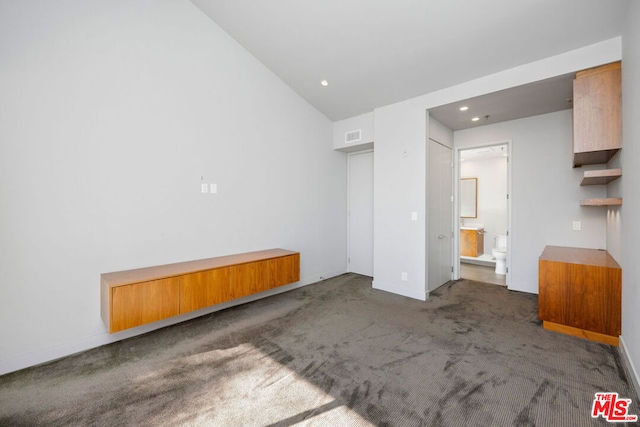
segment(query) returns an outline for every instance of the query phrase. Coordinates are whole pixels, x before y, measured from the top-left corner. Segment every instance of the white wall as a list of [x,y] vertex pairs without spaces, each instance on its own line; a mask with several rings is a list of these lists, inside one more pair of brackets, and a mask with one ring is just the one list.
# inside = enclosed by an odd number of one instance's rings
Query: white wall
[[[623,148],[620,153],[623,172],[621,180],[621,194],[623,198],[622,213],[612,209],[611,216],[622,216],[622,229],[618,226],[608,230],[610,234],[616,232],[616,241],[622,241],[623,255],[621,260],[623,273],[622,306],[622,341],[625,354],[632,367],[636,391],[640,393],[640,319],[640,288],[638,261],[640,257],[640,228],[637,223],[640,216],[640,201],[637,196],[640,179],[640,124],[638,120],[640,116],[640,2],[629,1],[629,7],[623,39],[623,64],[622,68],[623,106]],[[611,221],[617,224],[619,220]]]
[[[427,270],[425,251],[426,197],[425,181],[427,174],[426,144],[429,133],[429,125],[425,111],[434,107],[492,92],[529,83],[615,61],[621,59],[621,38],[610,40],[497,73],[452,87],[402,102],[379,108],[374,111],[375,148],[376,152],[374,168],[374,287],[417,298],[425,298]],[[527,276],[519,279],[520,287],[533,291],[537,286],[534,265]],[[548,172],[546,166],[543,170],[532,168],[528,173],[532,177]],[[521,182],[524,191],[537,185],[535,181]],[[418,211],[418,222],[410,221],[410,211]],[[408,282],[400,281],[402,271],[408,272]],[[600,242],[602,233],[596,232],[595,240]],[[562,165],[570,165],[570,157],[566,157]],[[591,232],[587,229],[581,233],[585,236]],[[577,197],[571,202],[578,204]],[[545,198],[538,203],[545,204]]]
[[[546,245],[592,248],[606,248],[606,209],[580,206],[580,199],[595,197],[604,197],[604,188],[600,186],[579,186],[584,168],[572,168],[572,109],[558,112],[454,132],[456,148],[467,147],[511,140],[510,160],[512,169],[510,251],[510,289],[534,293],[538,293],[538,258]],[[582,231],[572,231],[572,221],[581,221]]]
[[454,135],[453,131],[429,115],[429,138],[439,143],[448,147],[453,148],[454,144]]
[[[374,116],[372,111],[361,115],[338,121],[333,123],[333,148],[340,151],[351,152],[373,148],[374,138]],[[357,130],[361,130],[361,140],[347,143],[345,140],[345,133]]]
[[[276,247],[301,251],[301,285],[346,271],[346,154],[332,151],[332,123],[292,91],[188,1],[108,1],[66,0],[53,2],[0,2],[0,267],[0,325],[0,374],[131,335],[140,331],[109,336],[100,317],[100,273]],[[201,195],[200,179],[218,185],[218,195]]]
[[466,160],[460,163],[460,177],[477,178],[477,218],[461,218],[463,224],[469,224],[478,223],[483,225],[485,230],[484,241],[484,253],[490,255],[494,246],[496,235],[506,235],[508,226],[507,209],[507,157],[495,157]]

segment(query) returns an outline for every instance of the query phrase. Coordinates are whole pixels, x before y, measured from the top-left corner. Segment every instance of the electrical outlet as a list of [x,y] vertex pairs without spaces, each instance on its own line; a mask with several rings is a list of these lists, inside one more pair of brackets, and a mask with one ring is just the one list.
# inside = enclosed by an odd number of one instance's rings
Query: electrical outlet
[[401,276],[402,281],[406,281],[408,280],[408,276],[407,272],[403,272],[402,271]]
[[579,221],[573,221],[573,230],[576,231],[581,231],[581,222]]

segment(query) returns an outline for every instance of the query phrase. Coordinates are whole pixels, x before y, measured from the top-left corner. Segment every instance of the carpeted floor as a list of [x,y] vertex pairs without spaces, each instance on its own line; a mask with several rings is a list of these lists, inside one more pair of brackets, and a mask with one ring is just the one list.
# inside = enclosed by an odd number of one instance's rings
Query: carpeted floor
[[44,425],[141,426],[287,426],[291,425],[334,426],[607,426],[605,419],[590,417],[595,392],[610,391],[633,400],[629,413],[640,414],[636,398],[616,348],[543,330],[537,318],[537,296],[509,291],[503,287],[463,280],[442,286],[425,303],[373,289],[370,278],[349,273],[320,283],[219,312],[140,336],[0,377],[0,426]]

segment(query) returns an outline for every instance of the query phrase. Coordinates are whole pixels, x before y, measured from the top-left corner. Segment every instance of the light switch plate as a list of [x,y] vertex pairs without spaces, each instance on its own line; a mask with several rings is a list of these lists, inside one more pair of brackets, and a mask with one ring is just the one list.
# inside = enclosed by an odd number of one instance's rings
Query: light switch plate
[[418,213],[416,212],[411,212],[411,220],[413,221],[417,221],[418,219]]
[[201,193],[208,193],[209,186],[207,185],[209,184],[201,183]]
[[581,222],[579,221],[573,221],[573,230],[576,231],[581,231]]
[[217,184],[212,183],[211,185],[210,183],[210,193],[213,194],[217,194]]

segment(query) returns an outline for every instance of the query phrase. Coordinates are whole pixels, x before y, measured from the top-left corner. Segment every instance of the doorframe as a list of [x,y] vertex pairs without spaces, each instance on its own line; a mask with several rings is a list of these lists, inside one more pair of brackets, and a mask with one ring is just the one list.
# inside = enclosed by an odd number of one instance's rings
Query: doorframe
[[460,230],[459,223],[460,213],[459,198],[460,166],[460,152],[466,150],[507,144],[508,149],[507,166],[507,192],[508,196],[507,203],[507,256],[506,265],[507,269],[506,280],[506,287],[510,290],[512,270],[512,215],[512,202],[513,198],[512,175],[513,153],[511,139],[499,140],[494,142],[477,144],[461,147],[455,145],[455,137],[454,139],[455,155],[454,168],[454,241],[452,246],[454,253],[454,280],[460,279],[460,249],[459,245],[460,239]]
[[[455,202],[455,192],[454,188],[455,174],[453,167],[455,166],[455,148],[439,141],[428,135],[426,148],[427,158],[426,188],[427,194],[430,190],[429,186],[431,185],[432,172],[429,166],[429,160],[430,143],[433,142],[451,150],[451,164],[450,175],[452,183],[451,194]],[[431,231],[430,227],[431,205],[429,201],[429,193],[426,196],[426,204],[427,220],[425,224],[425,244],[426,254],[425,294],[428,296],[431,291],[430,286],[430,269],[429,260],[432,255],[430,252],[430,241]],[[456,262],[454,255],[454,243],[455,238],[453,234],[453,230],[451,230],[449,238],[451,239],[451,249],[452,253],[450,255],[452,270],[449,277],[449,281],[454,280],[454,273]],[[451,202],[449,212],[452,228],[455,224],[456,220],[455,216],[456,212],[455,204]],[[447,282],[440,284],[441,287]]]
[[[347,251],[346,268],[347,272],[350,272],[350,261],[349,263],[351,252],[351,224],[350,220],[351,206],[351,196],[350,192],[351,176],[351,165],[350,160],[352,156],[370,153],[374,153],[374,149],[364,149],[364,150],[349,152],[347,154],[347,210],[346,214],[347,216],[346,220],[347,224]],[[372,175],[372,181],[375,177],[375,175]]]

